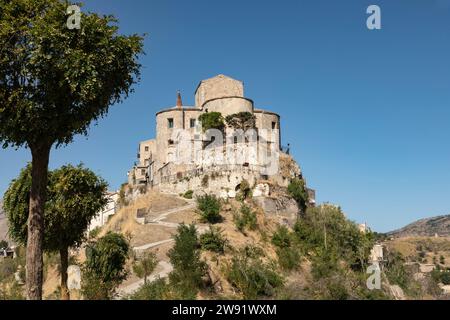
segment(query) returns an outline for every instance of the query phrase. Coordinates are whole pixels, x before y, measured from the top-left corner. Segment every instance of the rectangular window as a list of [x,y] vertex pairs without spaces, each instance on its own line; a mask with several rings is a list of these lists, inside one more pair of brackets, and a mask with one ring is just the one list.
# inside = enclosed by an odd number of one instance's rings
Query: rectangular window
[[168,118],[168,128],[173,128],[174,126],[174,122],[173,118]]
[[168,139],[168,144],[169,146],[174,145],[174,141],[170,139],[169,141]]
[[149,147],[147,146],[145,146],[145,151],[148,152],[149,151]]
[[195,128],[196,123],[196,119],[191,118],[190,121],[190,128]]
[[145,175],[146,171],[145,173],[145,169],[141,169],[141,175]]
[[272,122],[272,130],[276,129],[276,122]]

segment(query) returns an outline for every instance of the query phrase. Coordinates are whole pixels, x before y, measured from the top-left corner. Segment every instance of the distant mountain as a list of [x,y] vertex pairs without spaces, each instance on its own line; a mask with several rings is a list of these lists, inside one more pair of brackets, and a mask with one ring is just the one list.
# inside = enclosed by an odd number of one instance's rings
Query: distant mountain
[[392,231],[387,233],[388,235],[396,237],[417,236],[434,236],[436,233],[440,236],[450,236],[450,215],[439,216],[430,218],[422,219],[412,223],[400,229]]

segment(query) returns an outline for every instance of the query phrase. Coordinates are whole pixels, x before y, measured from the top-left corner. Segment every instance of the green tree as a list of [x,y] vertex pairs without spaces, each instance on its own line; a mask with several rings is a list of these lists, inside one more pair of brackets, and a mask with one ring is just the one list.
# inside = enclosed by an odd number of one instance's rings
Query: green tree
[[[50,172],[47,187],[47,200],[45,206],[45,229],[43,243],[43,249],[48,252],[58,252],[60,256],[61,276],[61,299],[69,299],[69,293],[67,287],[67,272],[69,257],[68,248],[73,247],[79,247],[85,238],[85,233],[91,220],[107,203],[106,193],[107,185],[104,180],[96,176],[94,172],[80,165],[76,167],[68,165]],[[27,226],[30,192],[32,181],[31,173],[32,169],[29,164],[20,174],[18,178],[12,181],[5,195],[4,206],[9,224],[9,232],[15,241],[26,245],[28,230]]]
[[32,180],[30,192],[27,249],[27,299],[42,299],[43,264],[44,210],[46,194],[48,163],[52,146],[60,146],[72,142],[74,135],[80,134],[87,135],[89,126],[107,114],[109,107],[125,99],[132,90],[131,86],[139,80],[140,66],[137,59],[143,48],[143,38],[137,35],[123,36],[118,34],[117,20],[111,16],[100,16],[94,13],[81,13],[81,29],[69,30],[66,25],[68,17],[66,13],[68,3],[60,0],[2,0],[0,5],[0,141],[3,147],[29,147],[32,158]]
[[158,263],[156,256],[153,252],[145,252],[133,265],[133,270],[136,275],[141,278],[144,278],[144,284],[147,284],[147,279],[155,269]]
[[200,237],[200,245],[202,249],[218,253],[223,254],[228,243],[228,240],[224,237],[222,228],[210,226],[210,229],[204,233]]
[[202,127],[202,131],[205,132],[210,129],[217,129],[223,131],[225,126],[224,119],[221,113],[219,112],[207,112],[205,113],[204,113],[199,116],[199,120],[201,123]]
[[288,186],[288,192],[291,196],[297,203],[298,206],[300,210],[303,214],[306,210],[308,205],[308,193],[304,180],[299,178],[295,178],[293,179],[292,179]]
[[240,129],[244,131],[255,128],[256,124],[256,116],[249,112],[239,112],[239,113],[228,115],[225,119],[227,125],[235,129]]
[[127,273],[125,267],[126,261],[128,257],[129,245],[124,236],[116,233],[108,232],[105,236],[101,238],[96,242],[90,244],[86,249],[86,253],[87,259],[83,268],[82,291],[85,298],[92,300],[105,300],[112,299],[115,289],[126,277]]
[[180,298],[185,299],[195,299],[197,293],[202,283],[202,278],[206,271],[206,264],[200,258],[199,242],[195,225],[189,225],[181,224],[178,228],[178,232],[175,236],[175,243],[173,248],[169,251],[168,255],[173,266],[173,271],[169,274],[170,284]]
[[196,199],[197,203],[197,207],[203,221],[206,222],[212,223],[212,224],[220,222],[222,219],[221,214],[220,216],[221,204],[220,199],[213,195],[207,195],[197,197]]

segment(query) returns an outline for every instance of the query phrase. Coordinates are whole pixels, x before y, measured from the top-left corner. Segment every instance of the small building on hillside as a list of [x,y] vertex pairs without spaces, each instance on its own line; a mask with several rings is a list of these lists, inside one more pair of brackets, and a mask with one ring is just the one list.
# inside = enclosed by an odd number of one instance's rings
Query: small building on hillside
[[108,202],[105,208],[94,217],[91,221],[89,226],[88,231],[90,231],[98,227],[101,227],[106,224],[109,218],[116,213],[117,204],[119,197],[119,196],[118,192],[108,192],[107,196],[108,198]]

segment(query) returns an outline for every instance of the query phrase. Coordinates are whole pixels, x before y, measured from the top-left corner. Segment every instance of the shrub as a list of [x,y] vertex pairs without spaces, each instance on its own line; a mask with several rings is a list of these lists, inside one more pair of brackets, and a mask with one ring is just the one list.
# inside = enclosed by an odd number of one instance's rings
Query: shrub
[[260,259],[250,259],[245,253],[241,252],[237,256],[233,257],[231,265],[227,274],[227,277],[231,284],[242,292],[244,299],[255,299],[259,296],[271,296],[275,293],[275,289],[283,285],[283,280],[276,270],[273,264],[269,263],[265,263]]
[[173,266],[173,270],[169,275],[170,284],[178,298],[183,299],[194,299],[202,283],[202,278],[206,270],[206,264],[200,260],[200,253],[197,232],[195,225],[188,226],[181,224],[178,228],[178,233],[175,237],[175,244],[168,254],[170,261]]
[[249,228],[251,230],[255,230],[257,226],[257,219],[256,214],[255,212],[251,210],[251,208],[244,204],[242,204],[240,211],[240,213],[235,213],[233,217],[235,224],[236,227],[239,231],[244,232],[245,228]]
[[300,256],[299,251],[294,248],[288,247],[284,247],[286,248],[277,248],[276,252],[278,257],[278,262],[282,269],[287,270],[292,270],[298,267],[300,263]]
[[151,282],[147,283],[142,286],[134,293],[127,299],[134,300],[163,300],[167,299],[167,296],[170,289],[168,284],[164,278],[159,278]]
[[112,299],[115,289],[126,277],[125,263],[128,257],[129,245],[124,236],[116,233],[108,232],[105,236],[101,238],[95,243],[91,243],[86,249],[86,255],[87,259],[83,268],[82,291],[84,297],[90,300],[105,300]]
[[293,178],[288,186],[288,192],[292,198],[296,201],[299,208],[301,212],[305,213],[308,203],[308,194],[304,180],[298,178]]
[[91,239],[96,238],[99,234],[101,230],[101,228],[99,227],[97,227],[93,229],[89,232],[89,238]]
[[192,199],[193,197],[193,190],[190,190],[186,191],[183,195],[184,198],[188,199]]
[[272,238],[272,243],[276,246],[280,248],[286,248],[291,246],[291,236],[288,229],[284,226],[279,226],[274,234]]
[[223,235],[221,229],[210,226],[210,230],[206,232],[200,236],[200,244],[202,249],[214,252],[223,254],[228,241]]
[[447,272],[442,272],[440,277],[440,281],[445,285],[450,285],[450,272],[446,271]]
[[204,113],[199,116],[199,120],[201,123],[202,127],[202,131],[205,132],[210,129],[217,129],[223,131],[223,130],[225,126],[224,119],[221,113],[219,112],[206,112],[208,113]]
[[440,264],[444,265],[445,263],[445,258],[442,254],[440,257]]
[[228,115],[225,119],[227,125],[235,129],[241,129],[244,131],[255,128],[256,124],[256,116],[249,112],[240,112],[234,114]]
[[151,274],[155,269],[158,263],[156,256],[153,252],[145,252],[133,265],[133,270],[136,275],[141,278],[144,278],[144,284],[147,284],[147,277],[151,275]]
[[205,222],[214,223],[219,223],[222,219],[220,213],[221,205],[220,201],[216,196],[212,195],[206,195],[197,197],[197,206],[200,211],[201,218]]
[[236,195],[236,200],[241,201],[243,201],[247,199],[252,196],[252,191],[250,185],[248,181],[244,179],[245,180],[242,180],[239,186],[239,189]]

